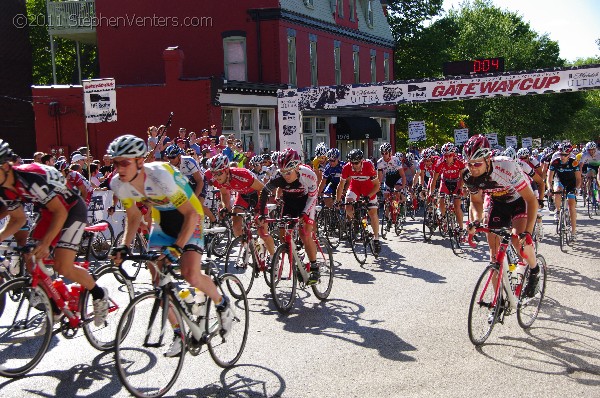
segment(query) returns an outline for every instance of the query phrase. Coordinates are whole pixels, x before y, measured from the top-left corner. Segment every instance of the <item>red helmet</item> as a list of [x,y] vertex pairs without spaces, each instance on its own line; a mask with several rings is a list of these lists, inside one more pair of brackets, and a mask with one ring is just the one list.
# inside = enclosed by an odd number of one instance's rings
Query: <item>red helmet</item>
[[491,155],[491,149],[490,144],[488,140],[485,136],[481,135],[474,135],[466,143],[463,148],[463,156],[466,161],[468,161],[472,159],[476,159],[488,157]]
[[296,150],[289,148],[287,148],[279,154],[278,159],[278,165],[279,169],[287,169],[295,167],[301,164],[300,156]]

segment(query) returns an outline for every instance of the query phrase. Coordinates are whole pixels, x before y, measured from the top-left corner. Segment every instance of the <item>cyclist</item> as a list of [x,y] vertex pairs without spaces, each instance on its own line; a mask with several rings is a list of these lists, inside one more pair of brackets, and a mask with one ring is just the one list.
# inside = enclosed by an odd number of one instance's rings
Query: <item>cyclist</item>
[[[527,177],[535,196],[538,198],[538,205],[539,209],[543,209],[544,185],[543,180],[540,174],[538,174],[527,160],[519,158],[519,152],[523,149],[527,150],[526,148],[522,148],[517,151],[511,146],[504,151],[503,155],[517,162],[517,163]],[[541,185],[542,189],[538,189]]]
[[[470,194],[471,204],[469,212],[469,218],[471,222],[469,226],[469,234],[475,233],[472,226],[482,222],[490,229],[513,228],[513,233],[518,234],[520,240],[512,242],[517,247],[523,245],[527,262],[530,268],[530,275],[526,294],[530,297],[534,296],[538,281],[539,269],[537,265],[531,236],[537,219],[538,202],[524,174],[515,162],[503,157],[492,157],[490,145],[486,137],[481,135],[473,135],[463,147],[463,156],[468,168],[462,172],[461,177]],[[498,236],[488,233],[488,242],[490,249],[490,257],[494,262],[500,244]]]
[[[374,248],[378,255],[382,247],[379,240],[379,229],[377,192],[379,191],[380,184],[375,167],[371,161],[364,159],[363,152],[359,149],[353,149],[348,153],[347,158],[348,162],[343,166],[342,173],[336,192],[336,202],[339,203],[347,180],[351,180],[345,198],[347,203],[354,202],[361,196],[366,196],[368,199],[368,211],[374,236]],[[354,217],[354,211],[353,206],[346,204],[346,211],[347,219],[350,220]]]
[[263,182],[266,174],[266,171],[262,164],[263,160],[262,156],[258,155],[255,155],[250,159],[248,163],[251,171],[259,181]]
[[[572,237],[573,241],[577,240],[576,227],[576,189],[581,188],[581,173],[579,164],[572,153],[573,146],[567,142],[560,145],[558,154],[559,156],[553,158],[550,164],[547,180],[547,186],[551,186],[554,193],[554,200],[556,207],[556,212],[554,217],[558,222],[558,212],[561,205],[561,194],[564,189],[568,202],[569,212],[571,221]],[[552,181],[555,184],[551,185]]]
[[317,177],[315,172],[308,167],[301,165],[300,155],[293,149],[287,148],[278,155],[278,162],[279,172],[265,185],[260,194],[259,214],[265,214],[265,208],[269,195],[279,188],[282,192],[283,207],[282,216],[300,217],[302,224],[300,231],[300,236],[310,263],[310,272],[309,279],[306,283],[310,285],[318,283],[320,277],[319,266],[316,261],[317,249],[312,235],[314,229],[317,199]]
[[[125,260],[143,216],[135,202],[141,202],[152,208],[153,225],[148,244],[150,248],[160,247],[164,254],[158,260],[172,262],[179,261],[182,276],[192,286],[206,293],[216,305],[219,323],[225,336],[231,331],[233,312],[230,301],[226,296],[221,296],[210,277],[202,273],[200,266],[203,248],[203,217],[202,208],[187,179],[176,169],[167,163],[161,162],[144,163],[147,148],[143,139],[131,135],[123,135],[112,141],[107,150],[116,168],[118,174],[110,182],[110,188],[121,201],[126,212],[124,235],[121,245],[114,248],[112,252],[117,264]],[[174,333],[174,339],[165,356],[178,356],[182,349],[179,326],[171,313],[169,317]],[[152,275],[155,283],[157,275]]]
[[461,205],[462,188],[463,184],[460,174],[465,167],[465,163],[456,153],[454,144],[447,142],[441,148],[442,158],[438,159],[437,163],[433,167],[434,173],[432,182],[429,191],[429,195],[433,196],[434,190],[437,182],[441,176],[440,196],[438,204],[442,219],[446,214],[445,195],[453,195],[454,208],[454,212],[456,216],[460,231],[461,233],[463,229],[463,213]]
[[326,207],[331,208],[333,204],[335,193],[341,177],[342,171],[345,164],[346,163],[340,160],[341,155],[339,149],[335,148],[331,148],[327,153],[328,162],[323,173],[323,177],[321,182],[319,185],[319,196],[325,195],[324,202]]
[[586,179],[585,188],[589,193],[592,182],[598,174],[598,170],[600,165],[600,153],[598,153],[596,143],[593,141],[589,141],[585,147],[586,151],[582,154],[581,159],[581,166],[582,174],[585,173]]
[[[393,193],[394,200],[398,201],[399,203],[404,202],[404,196],[400,194],[400,191],[404,191],[407,181],[402,162],[403,155],[399,152],[392,156],[392,146],[388,143],[384,143],[379,147],[382,157],[377,162],[377,173],[378,181],[383,182],[382,187],[384,200],[387,200],[390,194]],[[388,213],[388,224],[391,223],[391,219]]]
[[8,143],[0,138],[0,200],[7,209],[10,219],[0,233],[0,241],[4,241],[10,236],[18,232],[27,223],[27,217],[24,211],[24,204],[31,203],[37,206],[41,215],[30,237],[37,245],[30,254],[38,259],[46,259],[52,250],[55,271],[68,279],[78,283],[87,289],[93,297],[94,323],[98,327],[104,323],[108,313],[108,291],[98,286],[93,278],[87,270],[74,264],[87,220],[87,207],[83,200],[56,168],[35,163],[13,166],[12,161],[13,153]]
[[317,186],[319,186],[323,177],[323,172],[327,164],[327,153],[328,149],[325,142],[319,143],[315,149],[315,157],[312,161],[312,167],[317,177]]

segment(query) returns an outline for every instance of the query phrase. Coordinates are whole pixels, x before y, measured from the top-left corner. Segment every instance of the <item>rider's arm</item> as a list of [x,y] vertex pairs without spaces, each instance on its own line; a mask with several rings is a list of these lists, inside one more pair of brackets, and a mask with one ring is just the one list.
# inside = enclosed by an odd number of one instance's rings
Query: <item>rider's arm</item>
[[403,191],[406,187],[406,177],[405,172],[403,168],[404,167],[400,167],[399,169],[399,173],[402,180],[401,190],[402,189]]
[[138,207],[134,204],[130,206],[125,208],[125,212],[126,220],[124,228],[123,238],[121,242],[117,242],[117,245],[123,245],[130,246],[141,223],[143,217],[141,212]]
[[4,218],[6,215],[10,215],[10,218],[3,229],[0,232],[0,242],[4,241],[10,236],[19,231],[25,224],[27,220],[27,217],[22,206],[20,205],[14,210],[8,211],[6,207],[3,208],[3,214],[0,218]]
[[542,178],[539,174],[535,173],[532,178],[533,178],[533,180],[538,186],[538,190],[539,200],[542,200],[544,196],[545,188],[544,180]]
[[582,180],[581,171],[577,170],[579,171],[575,171],[576,183],[576,188],[579,189],[581,188],[582,184]]
[[469,220],[472,222],[479,221],[480,223],[483,219],[483,207],[484,201],[483,194],[481,190],[477,191],[479,192],[474,193],[470,192]]
[[554,171],[552,170],[550,170],[548,174],[546,182],[546,187],[547,185],[548,189],[552,189],[552,183],[554,175]]
[[224,188],[219,188],[222,207],[222,208],[227,209],[229,212],[231,209],[231,199],[230,192]]
[[371,191],[369,193],[369,198],[373,197],[375,195],[379,192],[380,188],[380,182],[378,178],[374,178],[372,181],[373,183],[373,187]]
[[203,179],[202,175],[200,171],[197,171],[192,174],[192,176],[196,183],[196,188],[195,186],[194,194],[199,197],[201,195],[203,187]]
[[341,178],[340,179],[340,180],[336,190],[336,200],[338,203],[341,199],[341,196],[343,192],[345,186],[346,180]]
[[438,178],[439,178],[439,173],[435,172],[433,176],[430,180],[429,191],[429,195],[432,196],[436,186]]

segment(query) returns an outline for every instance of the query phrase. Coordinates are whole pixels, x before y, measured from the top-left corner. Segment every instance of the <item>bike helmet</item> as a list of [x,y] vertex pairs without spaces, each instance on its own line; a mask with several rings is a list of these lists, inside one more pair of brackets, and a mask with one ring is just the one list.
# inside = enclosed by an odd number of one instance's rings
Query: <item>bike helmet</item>
[[502,154],[502,155],[510,158],[514,160],[518,159],[517,158],[517,152],[513,146],[509,146]]
[[326,156],[328,149],[324,142],[320,142],[315,149],[315,156],[318,157]]
[[341,154],[340,153],[339,149],[335,148],[331,148],[327,153],[327,157],[330,159],[339,159]]
[[260,155],[261,161],[262,162],[272,161],[271,160],[271,155],[270,155],[267,153]]
[[218,172],[227,169],[229,165],[229,158],[225,155],[220,154],[222,155],[217,155],[209,159],[208,164],[207,164],[209,169],[213,172]]
[[453,143],[447,142],[441,147],[441,151],[442,155],[453,154],[455,153],[455,147]]
[[571,143],[569,142],[565,142],[561,144],[560,143],[558,150],[563,153],[570,153],[573,151],[573,147]]
[[263,160],[262,156],[258,155],[254,155],[250,160],[249,163],[255,165],[259,165],[261,164]]
[[472,159],[476,159],[489,157],[492,153],[488,139],[482,135],[475,135],[470,137],[466,144],[464,145],[463,150],[463,156],[466,162]]
[[300,156],[297,151],[291,148],[288,148],[282,151],[278,157],[278,166],[280,170],[288,169],[296,167],[301,164]]
[[530,153],[529,149],[525,148],[520,148],[517,152],[517,157],[520,158],[529,158],[530,154]]
[[270,161],[271,159],[272,163],[277,164],[278,160],[279,153],[278,151],[274,151],[270,156]]
[[558,151],[560,146],[561,145],[557,142],[553,144],[552,145],[551,149],[554,151]]
[[147,152],[147,146],[143,139],[132,135],[124,135],[119,137],[118,137],[110,143],[107,152],[111,158],[121,157],[130,158],[140,158],[145,156]]
[[539,151],[537,149],[533,149],[531,152],[532,155],[536,157],[539,155]]
[[65,160],[59,160],[55,162],[54,166],[57,170],[62,171],[67,169],[69,165],[67,163]]
[[379,149],[382,154],[384,153],[391,152],[392,150],[391,144],[387,143],[382,143],[384,144],[381,144]]
[[427,148],[423,150],[422,154],[422,158],[423,160],[427,160],[434,156],[434,151],[429,148]]
[[7,142],[1,139],[0,140],[0,164],[7,162],[12,160],[14,154],[12,150]]
[[585,147],[588,151],[591,150],[597,149],[597,146],[595,142],[591,141],[587,143]]
[[406,155],[406,160],[410,162],[414,161],[415,157],[413,153],[409,152]]
[[397,152],[394,154],[394,158],[395,157],[401,160],[404,158],[404,154],[401,152]]
[[184,150],[177,145],[174,144],[169,146],[165,149],[165,153],[168,158],[174,158],[178,156],[179,155],[183,155],[185,154]]
[[363,159],[364,157],[362,150],[358,149],[353,149],[348,153],[347,158],[347,160],[351,162],[357,162]]

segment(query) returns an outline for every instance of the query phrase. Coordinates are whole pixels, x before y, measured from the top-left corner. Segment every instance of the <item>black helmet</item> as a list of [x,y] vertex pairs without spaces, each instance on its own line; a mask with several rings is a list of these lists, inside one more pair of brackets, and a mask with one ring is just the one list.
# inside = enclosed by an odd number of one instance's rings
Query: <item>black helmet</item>
[[351,162],[357,162],[363,159],[364,157],[362,150],[358,149],[354,149],[350,151],[347,156],[347,160]]

